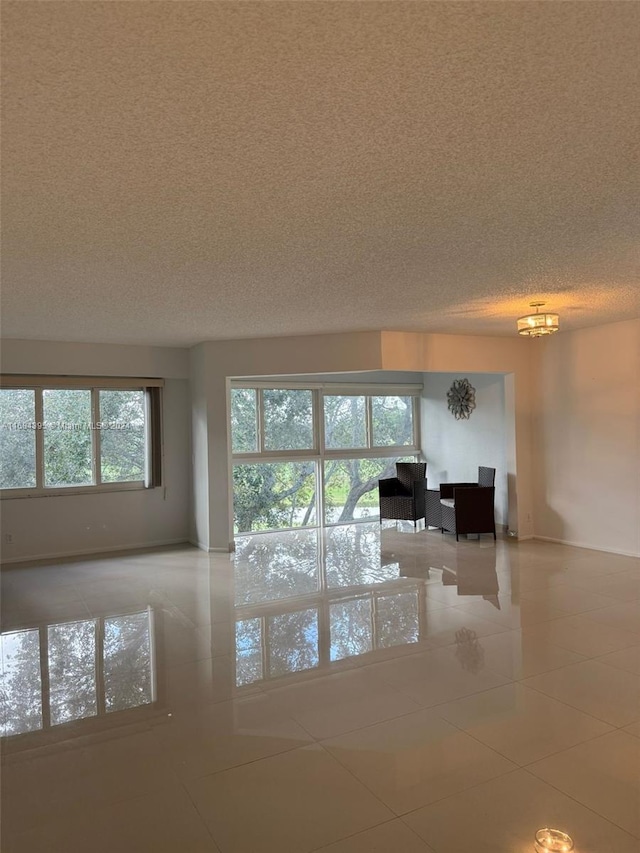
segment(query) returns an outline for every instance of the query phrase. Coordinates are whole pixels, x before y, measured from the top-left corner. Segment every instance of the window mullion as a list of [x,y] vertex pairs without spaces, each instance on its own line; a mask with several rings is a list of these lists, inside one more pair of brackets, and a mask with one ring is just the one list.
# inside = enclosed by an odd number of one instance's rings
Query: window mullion
[[322,456],[324,452],[324,400],[322,392],[319,390],[312,391],[313,421],[313,429],[314,433],[313,437],[315,450]]
[[258,447],[259,453],[264,453],[265,449],[264,422],[264,408],[263,389],[257,389],[257,405],[256,409],[257,419],[258,441]]
[[92,457],[93,479],[95,485],[100,485],[102,481],[101,470],[101,435],[98,426],[100,422],[100,411],[99,390],[95,388],[91,389],[92,401],[92,423],[91,427],[92,437]]
[[270,678],[270,642],[269,629],[270,625],[268,616],[261,617],[262,660],[263,674],[263,680]]
[[44,419],[43,388],[35,388],[35,404],[36,440],[35,454],[36,468],[36,488],[41,490],[44,486],[45,479],[44,472]]
[[96,629],[95,662],[97,711],[99,717],[106,713],[106,694],[104,664],[105,621],[105,617],[99,617],[95,625]]
[[316,492],[316,525],[319,527],[324,525],[324,452],[325,448],[324,431],[324,397],[321,390],[317,389],[312,393],[313,409],[314,445],[319,457],[315,464]]
[[50,682],[48,662],[48,625],[42,625],[39,629],[40,674],[41,676],[41,693],[42,727],[44,731],[51,727],[50,688]]
[[367,449],[373,449],[373,426],[372,403],[372,396],[365,396],[366,410],[366,431]]

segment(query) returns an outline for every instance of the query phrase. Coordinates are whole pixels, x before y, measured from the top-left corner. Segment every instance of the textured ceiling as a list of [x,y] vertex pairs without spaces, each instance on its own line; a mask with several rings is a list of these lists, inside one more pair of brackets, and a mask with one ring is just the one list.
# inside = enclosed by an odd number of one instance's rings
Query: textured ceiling
[[3,332],[11,338],[187,345],[209,339],[380,328],[511,335],[531,299],[544,298],[565,329],[639,316],[639,75],[640,4],[632,2],[276,2],[5,2],[3,6]]

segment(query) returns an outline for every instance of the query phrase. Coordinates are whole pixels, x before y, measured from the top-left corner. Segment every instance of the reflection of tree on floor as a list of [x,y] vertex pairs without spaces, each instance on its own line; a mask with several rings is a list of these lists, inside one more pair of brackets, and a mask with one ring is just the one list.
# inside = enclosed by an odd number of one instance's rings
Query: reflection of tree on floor
[[[2,709],[2,736],[26,733],[104,714],[138,707],[154,701],[151,640],[151,618],[149,609],[134,614],[78,620],[0,634]],[[43,683],[41,665],[46,676]]]

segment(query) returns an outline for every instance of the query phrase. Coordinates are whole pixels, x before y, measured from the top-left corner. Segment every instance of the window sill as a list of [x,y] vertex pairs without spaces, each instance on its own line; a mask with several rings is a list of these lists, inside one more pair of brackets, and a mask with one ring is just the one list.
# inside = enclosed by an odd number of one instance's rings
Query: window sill
[[137,481],[128,483],[119,483],[84,486],[50,488],[42,489],[8,489],[0,490],[0,500],[18,499],[45,498],[72,495],[79,495],[102,494],[114,492],[135,491],[146,490],[154,487],[146,487],[143,481]]

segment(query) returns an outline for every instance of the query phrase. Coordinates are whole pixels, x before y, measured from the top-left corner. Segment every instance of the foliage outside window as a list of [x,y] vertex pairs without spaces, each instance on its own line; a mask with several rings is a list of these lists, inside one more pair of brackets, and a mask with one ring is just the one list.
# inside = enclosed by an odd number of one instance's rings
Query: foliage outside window
[[395,475],[395,463],[400,460],[413,461],[413,457],[373,458],[365,458],[356,459],[326,459],[324,465],[325,518],[327,523],[347,523],[356,519],[375,518],[379,514],[378,491],[378,479]]
[[264,449],[272,451],[303,450],[312,449],[314,445],[313,412],[312,392],[308,390],[271,389],[263,391],[264,433]]
[[35,391],[31,389],[0,389],[0,488],[31,488],[36,486],[36,435],[34,429],[19,429],[17,425],[35,422]]
[[367,442],[366,398],[362,396],[327,395],[323,396],[324,411],[324,425],[325,447],[329,449],[340,449],[367,448]]
[[232,432],[233,453],[249,453],[258,451],[257,407],[256,390],[249,388],[232,388],[231,393],[231,419],[233,427]]
[[153,481],[152,470],[159,479],[159,427],[151,428],[159,421],[159,417],[148,418],[149,410],[159,407],[159,397],[143,388],[92,388],[38,387],[32,388],[2,387],[0,391],[0,490],[27,491],[30,495],[45,494],[49,491],[125,484],[129,487],[159,484]]
[[[331,390],[287,388],[232,387],[230,408],[232,448],[234,456],[233,476],[235,529],[237,533],[312,526],[322,521],[331,524],[378,517],[378,478],[394,476],[396,461],[414,461],[418,448],[415,395],[367,393],[363,390],[352,393],[339,393]],[[401,453],[393,453],[393,448],[403,449]]]
[[56,487],[90,485],[93,480],[92,460],[93,454],[91,390],[44,389],[43,394],[43,417],[45,486]]
[[405,396],[375,396],[371,397],[372,412],[373,446],[394,446],[411,444],[413,436],[413,413],[412,398]]
[[303,527],[317,524],[316,501],[316,467],[314,461],[300,462],[290,461],[235,465],[233,475],[235,524],[239,533],[252,530]]

